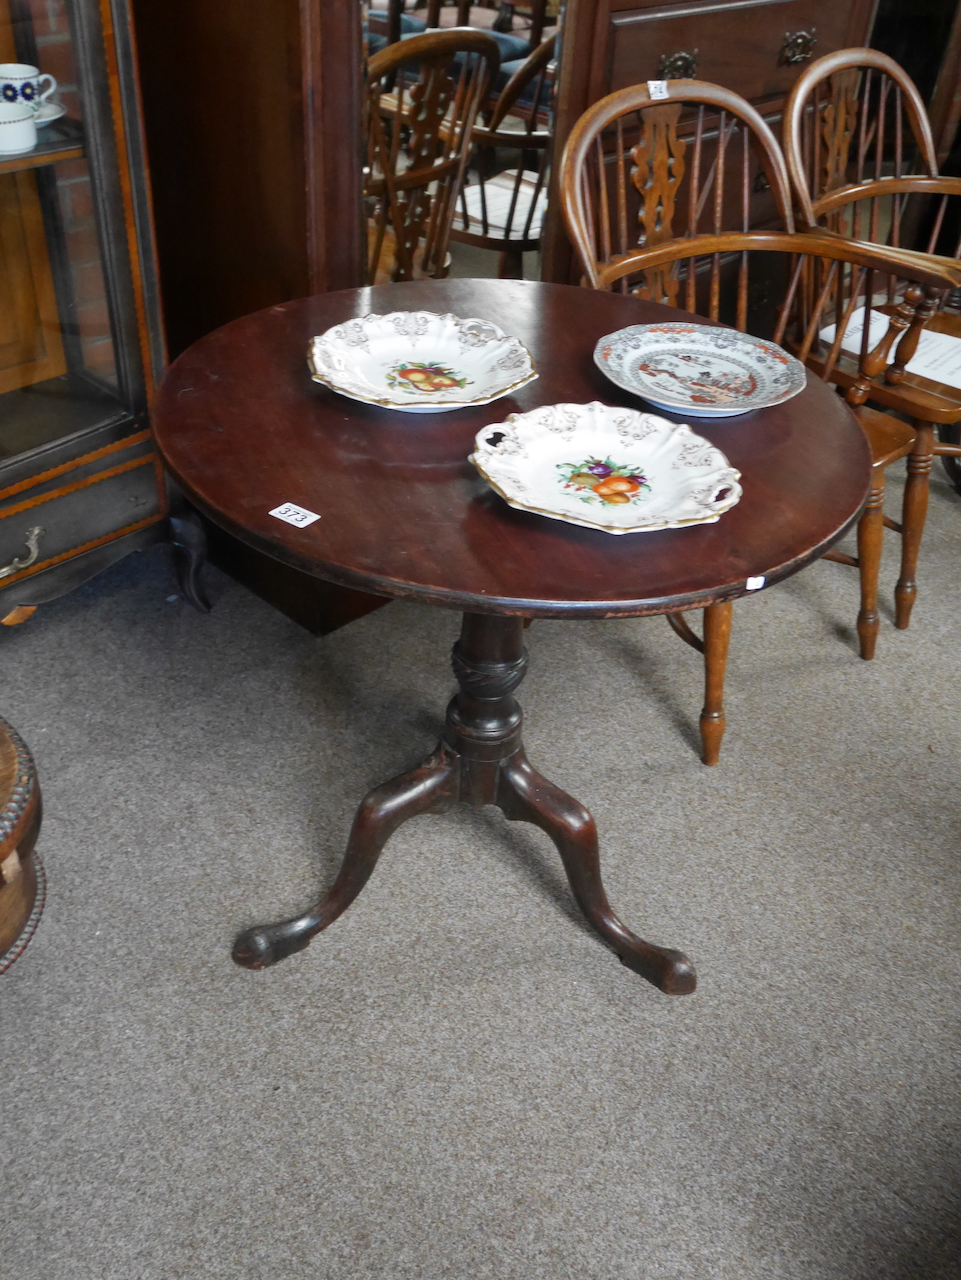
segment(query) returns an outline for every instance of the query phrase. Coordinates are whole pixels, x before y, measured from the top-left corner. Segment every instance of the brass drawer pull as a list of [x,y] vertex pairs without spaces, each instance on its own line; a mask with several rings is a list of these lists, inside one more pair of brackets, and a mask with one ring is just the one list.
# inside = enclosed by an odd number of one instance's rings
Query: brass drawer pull
[[696,78],[697,72],[697,61],[699,50],[695,49],[692,53],[684,51],[679,51],[671,55],[661,55],[659,65],[659,75],[662,80]]
[[811,58],[816,44],[816,28],[812,27],[809,31],[802,30],[792,33],[786,33],[780,51],[779,61],[781,65],[789,65],[803,63]]
[[6,566],[0,569],[0,579],[6,578],[33,564],[39,557],[39,540],[46,532],[43,527],[38,526],[28,530],[25,541],[30,555],[22,558],[15,558]]

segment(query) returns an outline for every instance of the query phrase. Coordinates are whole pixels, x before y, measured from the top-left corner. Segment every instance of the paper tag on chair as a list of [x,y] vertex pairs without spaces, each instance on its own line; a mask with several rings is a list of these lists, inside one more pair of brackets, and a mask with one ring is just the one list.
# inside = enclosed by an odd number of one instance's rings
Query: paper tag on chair
[[667,80],[647,80],[647,86],[649,95],[652,100],[661,100],[668,99],[670,96]]

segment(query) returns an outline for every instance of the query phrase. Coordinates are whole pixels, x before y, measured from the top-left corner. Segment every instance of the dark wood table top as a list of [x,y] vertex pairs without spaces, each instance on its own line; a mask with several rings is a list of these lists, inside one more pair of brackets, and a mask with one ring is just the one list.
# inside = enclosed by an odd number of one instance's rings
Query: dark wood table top
[[[868,493],[871,456],[857,421],[836,392],[810,375],[807,389],[782,406],[727,420],[694,419],[691,428],[716,444],[742,473],[743,498],[715,524],[617,536],[512,509],[485,484],[468,460],[476,433],[486,425],[545,404],[594,400],[646,410],[646,403],[614,387],[592,363],[597,339],[627,325],[665,320],[666,308],[632,298],[562,285],[517,281],[455,279],[406,283],[332,293],[273,307],[231,323],[196,343],[173,364],[159,393],[152,424],[172,474],[198,508],[226,530],[281,561],[333,582],[388,596],[405,596],[473,612],[563,617],[633,616],[699,606],[744,595],[747,578],[783,579],[826,551],[855,520]],[[349,400],[310,380],[306,358],[309,338],[351,317],[394,310],[426,310],[491,320],[529,346],[541,376],[515,394],[479,408],[428,415],[395,412]],[[323,517],[300,530],[268,514],[287,501]]]

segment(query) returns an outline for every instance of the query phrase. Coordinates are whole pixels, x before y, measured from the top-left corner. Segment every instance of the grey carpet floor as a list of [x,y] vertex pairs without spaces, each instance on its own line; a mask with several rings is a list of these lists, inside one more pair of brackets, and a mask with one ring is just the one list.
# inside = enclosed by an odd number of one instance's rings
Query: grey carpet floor
[[[233,967],[228,952],[237,929],[303,908],[333,876],[357,798],[431,748],[452,686],[447,660],[457,616],[400,602],[320,640],[211,571],[215,610],[202,618],[181,601],[166,548],[136,556],[1,636],[2,709],[35,751],[48,806],[40,845],[50,878],[48,906],[34,942],[0,983],[0,1274],[4,1280],[715,1280],[958,1280],[959,1236],[959,690],[957,666],[961,501],[937,472],[913,628],[896,633],[887,615],[873,664],[855,654],[856,574],[825,563],[737,605],[727,692],[729,727],[719,768],[706,770],[695,755],[701,664],[660,619],[533,625],[531,673],[521,691],[531,760],[593,809],[599,823],[607,887],[616,908],[645,937],[686,950],[699,968],[698,993],[671,1000],[625,969],[582,925],[547,837],[488,810],[417,819],[399,830],[358,903],[303,953],[259,975]],[[897,542],[892,535],[882,576],[891,594]]]

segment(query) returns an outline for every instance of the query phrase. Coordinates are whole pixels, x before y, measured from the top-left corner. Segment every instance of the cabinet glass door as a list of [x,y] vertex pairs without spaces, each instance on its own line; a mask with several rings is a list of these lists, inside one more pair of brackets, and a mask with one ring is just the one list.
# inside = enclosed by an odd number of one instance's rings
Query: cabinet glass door
[[[0,0],[0,102],[27,104],[35,111],[36,145],[25,151],[0,150],[0,462],[80,431],[131,407],[131,387],[117,367],[118,292],[103,247],[111,241],[110,209],[86,141],[85,115],[92,105],[91,69],[78,52],[77,15],[65,0]],[[42,100],[38,102],[37,85],[23,78],[31,67],[39,68]],[[55,78],[56,88],[47,96],[48,76]]]

